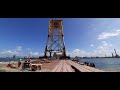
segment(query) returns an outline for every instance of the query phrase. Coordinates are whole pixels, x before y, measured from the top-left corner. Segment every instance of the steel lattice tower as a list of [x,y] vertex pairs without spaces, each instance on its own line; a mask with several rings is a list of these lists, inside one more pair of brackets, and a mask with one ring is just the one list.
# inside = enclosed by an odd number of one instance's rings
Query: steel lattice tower
[[66,52],[64,38],[63,28],[63,24],[62,20],[50,20],[49,23],[48,36],[47,43],[45,49],[45,50],[44,54],[45,52],[44,56],[47,57],[49,53],[50,58],[51,56],[54,52],[57,53],[61,53],[62,55],[62,57],[66,57]]

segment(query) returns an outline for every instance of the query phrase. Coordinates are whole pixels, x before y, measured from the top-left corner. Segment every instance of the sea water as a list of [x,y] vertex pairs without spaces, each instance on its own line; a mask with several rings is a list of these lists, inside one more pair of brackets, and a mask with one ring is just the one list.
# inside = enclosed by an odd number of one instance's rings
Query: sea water
[[96,67],[96,68],[101,69],[120,69],[120,58],[95,58],[91,59],[80,59],[81,62],[85,62],[94,63]]

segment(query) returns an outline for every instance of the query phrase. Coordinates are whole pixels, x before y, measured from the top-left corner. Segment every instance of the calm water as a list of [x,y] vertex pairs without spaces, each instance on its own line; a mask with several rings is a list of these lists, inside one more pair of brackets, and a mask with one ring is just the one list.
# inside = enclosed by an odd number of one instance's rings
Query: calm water
[[97,58],[95,59],[81,59],[81,62],[86,62],[95,63],[96,68],[101,69],[120,69],[120,58]]

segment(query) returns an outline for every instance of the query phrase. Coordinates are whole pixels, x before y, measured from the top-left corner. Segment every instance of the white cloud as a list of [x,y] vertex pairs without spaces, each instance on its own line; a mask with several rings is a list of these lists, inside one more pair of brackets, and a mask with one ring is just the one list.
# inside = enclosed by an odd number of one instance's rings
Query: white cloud
[[16,50],[21,51],[22,50],[22,46],[18,46],[17,45]]
[[21,50],[22,50],[22,46],[18,46],[14,49],[10,50],[4,50],[0,51],[0,56],[9,56],[18,55],[22,55]]
[[30,48],[26,48],[27,51],[28,49],[28,51],[32,49]]
[[94,44],[89,45],[92,47],[94,47]]
[[88,52],[83,50],[77,49],[73,50],[70,55],[72,57],[78,56],[82,57],[89,56],[87,57],[92,56],[94,56],[92,57],[97,56],[105,56],[106,53],[107,56],[111,56],[114,49],[112,45],[112,44],[107,43],[106,41],[102,41],[102,44],[97,47],[94,51]]
[[81,52],[80,51],[79,49],[76,49],[72,52],[77,53]]
[[14,50],[4,50],[0,52],[1,55],[4,56],[8,56],[19,55],[20,53],[18,51]]
[[69,53],[66,49],[66,54],[67,56],[71,54],[72,53]]
[[115,30],[111,32],[105,32],[101,33],[98,37],[98,40],[105,39],[107,39],[111,37],[119,36],[120,34],[120,30]]
[[41,55],[37,52],[30,52],[30,55],[33,56],[38,56]]
[[71,52],[70,55],[70,56],[75,57],[75,56],[79,56],[84,57],[82,56],[86,56],[90,53],[85,52],[84,50],[77,49],[73,50],[72,54]]
[[[0,56],[5,56],[3,57],[16,55],[19,56],[25,56],[26,55],[22,50],[22,46],[18,46],[14,49],[10,50],[1,50],[0,52]],[[40,56],[40,53],[38,52],[34,52],[30,51],[30,55],[33,56]],[[31,50],[31,48],[27,48],[26,50]]]
[[102,41],[102,45],[98,46],[96,50],[93,52],[94,56],[105,56],[105,54],[109,56],[111,56],[111,54],[113,51],[113,49],[112,44],[108,44],[106,41]]

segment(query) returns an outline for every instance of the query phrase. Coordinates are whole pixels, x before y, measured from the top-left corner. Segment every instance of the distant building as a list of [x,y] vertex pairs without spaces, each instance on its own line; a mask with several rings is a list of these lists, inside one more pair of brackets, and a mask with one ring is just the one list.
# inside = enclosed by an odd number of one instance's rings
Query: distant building
[[115,49],[114,48],[115,54],[115,58],[119,58],[120,57],[117,53]]
[[112,57],[114,57],[113,53],[112,52]]

